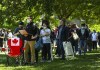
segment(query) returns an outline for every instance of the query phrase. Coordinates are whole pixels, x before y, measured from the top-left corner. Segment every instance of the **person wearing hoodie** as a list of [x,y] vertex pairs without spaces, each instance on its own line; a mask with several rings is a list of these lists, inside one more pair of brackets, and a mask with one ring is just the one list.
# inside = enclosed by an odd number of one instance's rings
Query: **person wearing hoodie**
[[87,39],[89,36],[89,31],[87,29],[85,24],[81,24],[81,28],[79,30],[78,34],[80,39],[79,40],[79,53],[81,56],[82,52],[82,48],[85,56],[86,53],[87,51],[87,42],[86,44]]

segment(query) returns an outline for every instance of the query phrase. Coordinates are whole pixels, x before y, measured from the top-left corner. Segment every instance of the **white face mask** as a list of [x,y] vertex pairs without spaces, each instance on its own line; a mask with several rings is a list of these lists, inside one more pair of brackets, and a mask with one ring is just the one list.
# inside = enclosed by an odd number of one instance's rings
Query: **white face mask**
[[27,23],[30,23],[30,20],[28,18]]
[[45,29],[48,28],[44,26],[43,28]]
[[82,27],[82,29],[84,28],[86,27]]

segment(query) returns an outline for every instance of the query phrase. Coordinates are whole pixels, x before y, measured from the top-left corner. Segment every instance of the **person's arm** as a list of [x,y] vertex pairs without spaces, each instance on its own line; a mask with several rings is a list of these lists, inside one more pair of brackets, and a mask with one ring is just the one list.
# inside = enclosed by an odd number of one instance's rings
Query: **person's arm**
[[3,33],[0,37],[1,38],[3,39],[4,38],[4,34]]
[[19,31],[19,29],[17,27],[14,32],[14,36],[16,36],[20,34]]
[[70,33],[70,30],[67,26],[65,30],[66,38],[65,36],[66,40],[67,41],[72,37]]
[[48,29],[45,35],[45,36],[49,36],[51,34],[51,30],[49,29]]
[[16,36],[20,34],[19,32],[18,32],[13,35]]
[[86,40],[89,36],[89,32],[86,28]]
[[39,35],[39,30],[35,25],[36,31],[36,35],[34,37],[33,35],[31,39],[36,39]]
[[0,36],[0,38],[4,38],[4,36]]
[[42,30],[40,30],[40,37],[44,37],[46,35],[42,33]]

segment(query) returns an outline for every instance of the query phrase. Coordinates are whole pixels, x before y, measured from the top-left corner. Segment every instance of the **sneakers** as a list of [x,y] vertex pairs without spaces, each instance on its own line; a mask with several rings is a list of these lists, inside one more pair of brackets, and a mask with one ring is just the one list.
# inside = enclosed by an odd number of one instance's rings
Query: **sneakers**
[[51,60],[43,60],[40,62],[51,62]]
[[76,52],[76,55],[79,55],[79,52]]
[[49,62],[51,62],[51,60],[46,61]]
[[19,64],[18,60],[17,62],[16,60],[15,64]]
[[41,62],[46,62],[46,60],[41,60]]
[[36,63],[35,62],[31,62],[31,65],[35,65]]

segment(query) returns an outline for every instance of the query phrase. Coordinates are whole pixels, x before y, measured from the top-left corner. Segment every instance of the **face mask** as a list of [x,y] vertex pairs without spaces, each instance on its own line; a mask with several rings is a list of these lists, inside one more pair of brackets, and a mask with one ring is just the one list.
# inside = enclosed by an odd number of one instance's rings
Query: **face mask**
[[86,27],[82,27],[82,29],[84,28]]
[[48,27],[43,27],[45,29]]
[[28,18],[27,23],[30,23],[30,20]]

